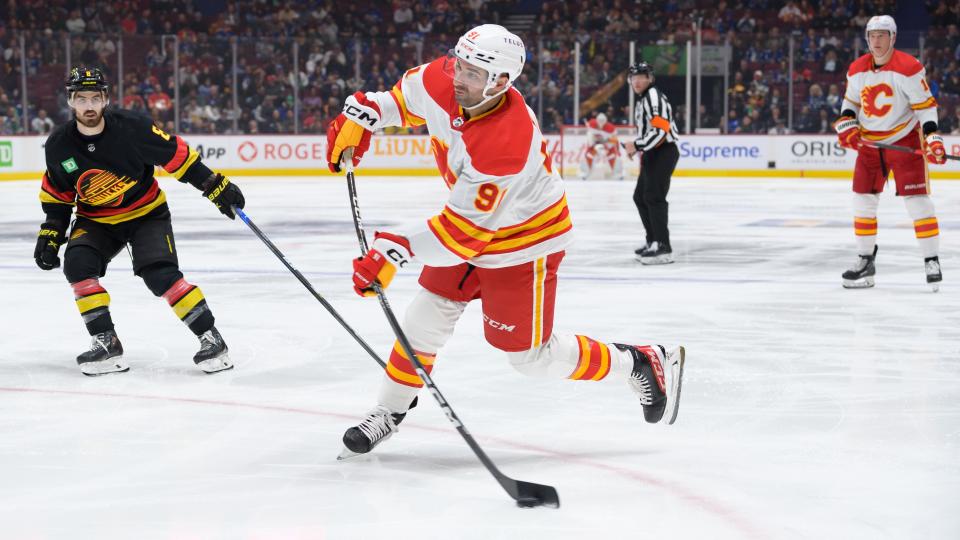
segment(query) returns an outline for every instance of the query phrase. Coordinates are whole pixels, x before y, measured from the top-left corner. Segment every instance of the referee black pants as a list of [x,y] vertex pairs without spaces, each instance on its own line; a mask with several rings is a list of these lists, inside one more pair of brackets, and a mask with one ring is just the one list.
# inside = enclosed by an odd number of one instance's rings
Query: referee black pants
[[667,196],[670,186],[672,176],[679,158],[679,152],[676,143],[664,143],[658,147],[643,153],[641,160],[641,167],[633,197],[645,230],[647,244],[656,241],[662,246],[670,247],[670,242],[668,226],[668,207]]

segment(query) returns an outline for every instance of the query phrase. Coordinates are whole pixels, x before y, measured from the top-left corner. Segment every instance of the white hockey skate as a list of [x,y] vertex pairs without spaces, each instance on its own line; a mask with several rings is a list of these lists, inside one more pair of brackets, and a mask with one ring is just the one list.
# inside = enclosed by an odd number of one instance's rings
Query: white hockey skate
[[926,281],[931,287],[933,292],[938,292],[942,278],[942,272],[938,256],[925,258],[925,265]]
[[879,247],[875,245],[872,255],[859,255],[859,259],[854,267],[844,272],[842,276],[843,280],[843,287],[848,289],[867,288],[873,287],[875,283],[874,278],[876,272],[875,265],[875,260]]
[[234,367],[229,358],[228,349],[222,337],[214,326],[213,328],[198,337],[201,344],[201,348],[195,355],[193,359],[196,365],[206,373],[210,374],[231,369]]
[[632,390],[637,394],[642,406],[645,420],[649,423],[659,423],[664,421],[668,424],[672,424],[676,421],[681,393],[683,372],[685,361],[685,347],[678,346],[667,349],[663,345],[638,346],[614,344],[619,350],[630,352],[634,359],[634,368],[628,382]]
[[377,446],[388,439],[399,430],[398,426],[405,417],[407,413],[394,413],[384,406],[377,405],[359,425],[350,428],[344,433],[343,442],[345,447],[341,452],[337,459],[342,460],[347,459],[368,453]]
[[129,370],[129,366],[122,360],[123,349],[117,335],[113,329],[92,336],[91,349],[76,357],[82,374],[89,376],[97,376],[112,373],[125,372]]

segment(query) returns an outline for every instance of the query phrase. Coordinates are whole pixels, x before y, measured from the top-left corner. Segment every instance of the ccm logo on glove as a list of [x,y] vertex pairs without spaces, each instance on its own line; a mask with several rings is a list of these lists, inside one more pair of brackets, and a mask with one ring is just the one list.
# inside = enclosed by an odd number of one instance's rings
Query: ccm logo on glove
[[395,275],[397,268],[405,266],[413,256],[408,239],[404,237],[387,233],[375,233],[375,239],[366,255],[353,261],[353,280],[355,292],[362,296],[375,296],[374,283],[379,283],[381,289],[386,289]]

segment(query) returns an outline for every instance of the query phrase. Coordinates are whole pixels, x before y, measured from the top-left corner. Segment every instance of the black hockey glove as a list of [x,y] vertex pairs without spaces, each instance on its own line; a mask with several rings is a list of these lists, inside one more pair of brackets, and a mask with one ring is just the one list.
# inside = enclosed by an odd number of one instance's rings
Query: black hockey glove
[[225,215],[231,219],[235,219],[235,215],[231,207],[235,205],[241,209],[244,207],[245,201],[242,193],[238,186],[222,175],[218,173],[209,177],[202,185],[203,190],[202,193],[207,198]]
[[63,238],[65,234],[65,227],[53,222],[45,222],[40,229],[34,253],[34,258],[38,267],[44,270],[51,270],[60,267],[59,249],[63,242]]

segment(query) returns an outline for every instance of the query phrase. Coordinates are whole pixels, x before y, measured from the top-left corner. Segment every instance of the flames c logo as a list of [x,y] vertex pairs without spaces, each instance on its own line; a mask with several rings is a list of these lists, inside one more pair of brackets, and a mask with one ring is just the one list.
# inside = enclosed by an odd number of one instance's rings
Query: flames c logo
[[888,97],[893,97],[894,93],[892,88],[887,83],[882,83],[877,85],[864,87],[861,93],[861,102],[864,113],[869,117],[881,117],[888,113],[892,108],[892,104],[888,103],[880,105],[876,102],[881,95]]
[[124,193],[136,185],[137,181],[125,176],[119,177],[114,173],[97,169],[91,169],[84,172],[77,182],[77,193],[80,201],[88,205],[97,206],[116,207],[122,204]]

